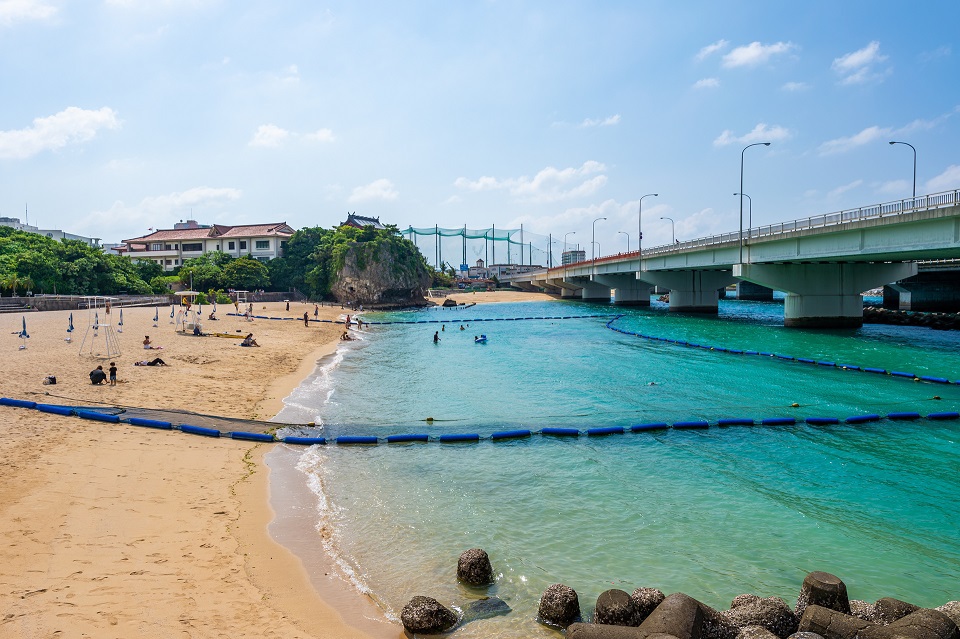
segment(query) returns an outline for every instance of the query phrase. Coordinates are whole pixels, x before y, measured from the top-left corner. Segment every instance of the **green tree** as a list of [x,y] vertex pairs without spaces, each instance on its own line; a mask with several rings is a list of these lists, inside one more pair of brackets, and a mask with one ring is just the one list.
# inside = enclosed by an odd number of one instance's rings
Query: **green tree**
[[245,290],[252,290],[266,288],[270,285],[269,272],[266,265],[249,256],[243,256],[230,262],[223,268],[222,279],[224,287]]

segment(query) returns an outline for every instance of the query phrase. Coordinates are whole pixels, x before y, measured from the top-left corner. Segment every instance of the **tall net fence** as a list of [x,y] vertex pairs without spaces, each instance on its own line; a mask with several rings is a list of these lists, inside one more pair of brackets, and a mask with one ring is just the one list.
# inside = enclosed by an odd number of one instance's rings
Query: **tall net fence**
[[416,227],[411,226],[400,231],[402,235],[413,242],[425,257],[427,262],[438,268],[444,267],[472,266],[481,258],[486,265],[501,264],[534,265],[550,267],[560,264],[563,250],[578,248],[575,244],[564,244],[562,238],[534,233],[524,229],[504,229],[493,227],[482,229],[472,229],[465,226],[460,228]]

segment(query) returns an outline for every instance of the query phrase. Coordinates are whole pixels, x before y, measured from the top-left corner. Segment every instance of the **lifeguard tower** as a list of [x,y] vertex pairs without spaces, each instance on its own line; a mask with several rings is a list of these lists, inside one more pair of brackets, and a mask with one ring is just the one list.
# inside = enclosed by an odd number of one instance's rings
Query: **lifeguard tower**
[[175,330],[179,332],[194,332],[195,328],[202,331],[201,315],[196,300],[199,293],[195,291],[183,291],[175,293],[180,299],[179,306],[176,317],[176,323]]
[[81,344],[79,354],[87,353],[91,356],[107,359],[120,356],[121,352],[118,339],[112,325],[111,312],[116,298],[100,296],[84,296],[83,299],[88,311],[88,327]]

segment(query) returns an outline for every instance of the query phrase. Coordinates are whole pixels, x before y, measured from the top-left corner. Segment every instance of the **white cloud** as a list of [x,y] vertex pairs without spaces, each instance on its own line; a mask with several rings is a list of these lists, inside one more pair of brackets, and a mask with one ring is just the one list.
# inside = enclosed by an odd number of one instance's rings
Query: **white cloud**
[[960,165],[951,165],[939,175],[929,180],[926,184],[926,189],[928,193],[932,193],[960,188]]
[[103,211],[96,211],[78,221],[78,232],[99,236],[106,229],[124,239],[139,237],[150,232],[148,228],[171,228],[175,220],[186,218],[192,208],[197,216],[209,220],[221,211],[229,203],[241,198],[243,192],[239,189],[201,186],[178,192],[157,196],[148,196],[135,205],[128,205],[121,201],[115,202],[110,209]]
[[277,147],[290,136],[289,131],[272,124],[260,125],[252,138],[247,145],[255,147]]
[[863,180],[859,179],[836,188],[832,190],[827,194],[828,198],[835,199],[849,191],[850,191],[859,187],[863,184]]
[[51,18],[56,15],[58,8],[37,0],[0,0],[0,26],[10,26],[17,22],[32,20],[45,20]]
[[381,178],[367,185],[355,187],[347,201],[352,203],[373,200],[394,200],[399,197],[399,193],[394,187],[393,183],[389,179]]
[[332,130],[328,128],[323,128],[304,136],[308,140],[326,143],[336,141]]
[[706,46],[701,49],[694,58],[698,61],[701,61],[713,54],[724,49],[728,46],[729,42],[726,39],[722,39],[714,43]]
[[792,138],[792,133],[786,128],[778,125],[768,126],[764,123],[759,123],[748,133],[738,137],[731,130],[725,130],[713,142],[714,146],[724,146],[735,143],[740,144],[751,144],[761,142],[775,142],[782,141]]
[[838,138],[825,142],[819,146],[819,151],[821,155],[827,155],[845,152],[858,147],[889,137],[893,131],[888,128],[883,128],[876,126],[871,126],[852,136]]
[[834,59],[831,67],[841,78],[840,83],[843,85],[860,84],[883,77],[874,71],[874,65],[884,61],[888,58],[880,53],[880,42],[873,41],[863,48]]
[[784,84],[781,89],[788,92],[795,92],[804,91],[810,88],[810,85],[804,82],[792,81]]
[[937,49],[930,51],[922,52],[919,57],[921,62],[930,62],[942,58],[949,57],[952,52],[951,46],[945,45],[937,48]]
[[288,67],[280,74],[279,79],[282,83],[293,84],[299,83],[300,79],[299,70],[297,65],[293,64]]
[[704,78],[697,81],[693,86],[694,89],[711,88],[715,88],[720,86],[720,81],[716,78]]
[[588,161],[578,168],[558,169],[554,167],[545,167],[532,178],[525,176],[500,180],[494,177],[484,176],[476,180],[460,177],[455,180],[454,185],[461,189],[475,192],[489,190],[508,190],[511,195],[523,201],[542,203],[582,197],[595,193],[607,183],[607,177],[601,173],[607,169],[604,164],[594,161]]
[[768,62],[773,56],[784,54],[796,48],[795,44],[788,42],[779,42],[765,46],[759,42],[752,42],[751,44],[735,48],[723,57],[722,66],[726,68],[734,68],[744,66],[756,66]]
[[18,130],[0,131],[0,159],[22,159],[34,156],[45,150],[56,150],[71,144],[83,143],[92,140],[100,129],[118,129],[121,125],[116,113],[107,106],[97,110],[87,110],[76,107],[70,107],[54,115],[34,119],[32,127]]
[[593,119],[587,118],[579,125],[581,128],[601,126],[610,126],[618,124],[621,118],[620,114],[616,114],[603,119]]
[[899,179],[882,183],[877,186],[877,192],[886,195],[900,195],[906,192],[910,192],[912,186],[911,183],[903,179]]

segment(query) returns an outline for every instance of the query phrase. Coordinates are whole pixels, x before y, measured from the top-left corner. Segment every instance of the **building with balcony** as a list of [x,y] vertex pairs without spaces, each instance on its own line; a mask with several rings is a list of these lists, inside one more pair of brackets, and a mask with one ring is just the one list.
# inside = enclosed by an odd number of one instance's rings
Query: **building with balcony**
[[248,256],[264,262],[282,255],[287,242],[295,230],[285,223],[229,226],[217,224],[207,226],[191,221],[178,223],[174,229],[157,230],[148,235],[124,240],[116,252],[134,259],[154,261],[168,271],[172,270],[182,265],[184,261],[212,252],[222,252],[235,258]]

